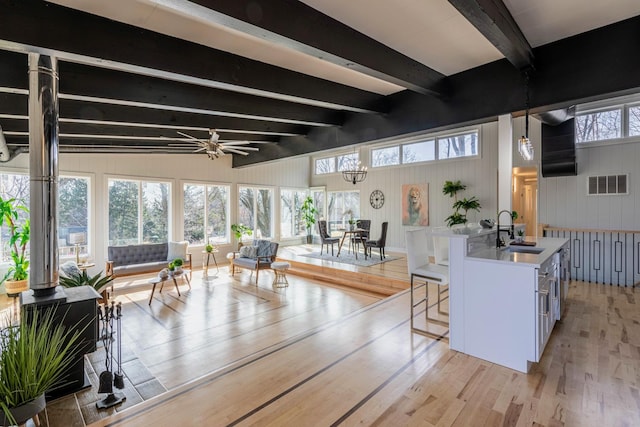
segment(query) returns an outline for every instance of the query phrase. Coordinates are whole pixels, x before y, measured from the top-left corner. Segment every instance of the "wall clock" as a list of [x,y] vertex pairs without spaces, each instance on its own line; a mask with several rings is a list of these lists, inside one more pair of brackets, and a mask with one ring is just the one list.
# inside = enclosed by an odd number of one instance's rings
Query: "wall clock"
[[370,202],[371,206],[375,209],[378,209],[382,207],[384,203],[384,195],[382,191],[380,190],[375,190],[371,193],[370,198]]

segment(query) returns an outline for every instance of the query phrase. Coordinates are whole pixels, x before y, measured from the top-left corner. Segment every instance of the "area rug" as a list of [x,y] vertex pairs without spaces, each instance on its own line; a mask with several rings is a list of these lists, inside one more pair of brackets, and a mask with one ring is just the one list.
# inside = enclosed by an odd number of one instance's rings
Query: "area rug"
[[321,254],[318,252],[314,252],[307,254],[299,254],[299,256],[303,256],[335,262],[360,266],[370,266],[398,259],[400,258],[387,255],[382,261],[381,261],[378,253],[374,252],[372,257],[369,257],[365,260],[363,252],[358,254],[358,259],[356,259],[354,254],[341,252],[340,256],[332,256],[330,252]]

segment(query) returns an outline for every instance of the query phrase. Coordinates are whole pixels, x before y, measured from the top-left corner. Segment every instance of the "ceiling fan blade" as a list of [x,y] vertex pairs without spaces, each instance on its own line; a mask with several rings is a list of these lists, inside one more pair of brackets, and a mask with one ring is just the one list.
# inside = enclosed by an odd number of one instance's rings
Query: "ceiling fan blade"
[[177,131],[178,134],[185,137],[195,141],[197,141],[201,143],[206,143],[206,141],[195,137],[184,133],[179,131]]
[[249,151],[259,151],[259,149],[255,147],[236,146],[223,146],[223,149],[227,150],[230,149],[235,149]]
[[206,148],[204,147],[200,147],[202,148],[199,148],[193,151],[193,153],[202,152],[202,151],[206,151]]
[[220,144],[225,145],[248,145],[253,143],[250,141],[227,141]]
[[225,151],[238,154],[245,156],[247,156],[249,153],[242,151],[231,148],[226,148]]

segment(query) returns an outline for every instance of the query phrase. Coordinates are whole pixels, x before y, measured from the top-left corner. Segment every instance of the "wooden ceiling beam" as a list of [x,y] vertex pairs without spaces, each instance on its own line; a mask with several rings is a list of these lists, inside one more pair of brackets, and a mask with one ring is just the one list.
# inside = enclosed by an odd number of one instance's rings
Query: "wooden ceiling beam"
[[340,124],[343,118],[341,112],[330,109],[227,91],[114,70],[60,61],[59,66],[59,90],[61,94],[131,102],[152,105],[173,106],[185,109],[203,110],[219,112],[221,116],[243,116],[275,121],[325,124],[330,125]]
[[532,48],[516,22],[502,0],[450,0],[448,1],[487,39],[519,70],[526,70],[534,67],[534,57]]
[[[443,96],[447,95],[446,76],[369,37],[299,1],[281,0],[262,0],[258,2],[251,0],[219,1],[212,0],[191,0],[211,10],[209,17],[224,26],[260,37],[276,44],[282,44],[295,50],[403,87],[415,92],[427,95]],[[236,18],[232,20],[227,17]]]
[[290,99],[303,103],[319,105],[331,105],[336,108],[384,112],[383,97],[373,93],[295,72],[208,47],[40,0],[0,0],[0,41],[5,41],[5,49],[12,43],[23,49],[33,47],[47,49],[58,53],[63,60],[65,55],[78,55],[84,60],[104,60],[113,61],[115,66],[131,66],[140,67],[150,72],[156,71],[207,81],[229,89],[246,93],[253,92],[279,99]]

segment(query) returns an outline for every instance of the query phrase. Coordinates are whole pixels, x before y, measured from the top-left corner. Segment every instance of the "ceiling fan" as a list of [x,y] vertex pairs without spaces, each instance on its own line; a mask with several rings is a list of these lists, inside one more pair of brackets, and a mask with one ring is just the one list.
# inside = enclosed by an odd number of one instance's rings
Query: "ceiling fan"
[[210,136],[208,140],[200,139],[190,135],[178,131],[177,133],[192,140],[199,148],[193,152],[200,152],[205,151],[209,158],[213,160],[218,158],[228,153],[233,153],[245,156],[249,154],[248,151],[258,151],[260,149],[246,146],[252,143],[249,141],[238,141],[218,142],[219,136],[215,129],[210,129]]

